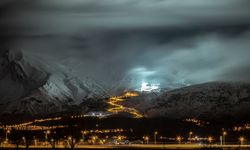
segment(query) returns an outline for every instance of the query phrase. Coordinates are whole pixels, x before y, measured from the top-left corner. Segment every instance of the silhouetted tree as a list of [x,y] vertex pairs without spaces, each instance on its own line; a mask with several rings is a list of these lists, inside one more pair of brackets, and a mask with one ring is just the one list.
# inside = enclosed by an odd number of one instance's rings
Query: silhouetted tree
[[55,149],[57,141],[58,141],[59,137],[57,135],[56,131],[54,130],[53,129],[48,137],[49,142],[52,147],[52,149]]
[[67,140],[68,140],[69,145],[72,150],[76,148],[75,147],[80,140],[81,136],[81,133],[79,128],[76,124],[74,120],[70,120],[68,123],[68,134],[69,136]]
[[17,150],[18,148],[19,150],[19,146],[22,142],[22,133],[18,130],[14,128],[12,128],[12,129],[9,136],[10,141],[14,144],[15,144]]
[[68,139],[68,143],[69,143],[71,149],[74,149],[77,143],[77,139],[70,136]]
[[32,131],[30,131],[26,129],[26,130],[21,131],[23,132],[22,135],[23,135],[22,139],[24,140],[25,148],[28,149],[32,142],[33,138]]

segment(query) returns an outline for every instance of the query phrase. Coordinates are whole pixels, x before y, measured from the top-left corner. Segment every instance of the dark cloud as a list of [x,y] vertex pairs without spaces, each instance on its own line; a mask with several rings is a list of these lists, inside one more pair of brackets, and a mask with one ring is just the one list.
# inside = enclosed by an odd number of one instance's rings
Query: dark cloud
[[195,0],[187,0],[183,1],[173,0],[147,0],[143,1],[125,0],[105,0],[101,1],[97,0],[44,0],[40,1],[28,0],[2,0],[0,3],[0,38],[2,47],[8,47],[22,50],[29,55],[35,55],[61,64],[69,67],[79,74],[89,76],[108,85],[113,85],[124,78],[129,76],[135,79],[137,85],[143,80],[148,80],[158,82],[163,86],[171,86],[196,83],[219,80],[240,80],[247,81],[250,72],[246,71],[250,63],[248,59],[250,46],[249,42],[250,18],[249,12],[250,4],[249,0],[223,0],[217,1]]

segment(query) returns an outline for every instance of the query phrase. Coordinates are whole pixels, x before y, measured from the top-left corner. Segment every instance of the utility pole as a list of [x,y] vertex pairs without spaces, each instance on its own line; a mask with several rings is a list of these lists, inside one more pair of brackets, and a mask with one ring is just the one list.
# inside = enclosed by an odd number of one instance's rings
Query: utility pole
[[226,138],[227,132],[226,131],[223,131],[223,145],[226,145],[225,136]]
[[158,132],[156,130],[154,133],[154,141],[155,145],[157,142],[156,139],[157,141],[157,136]]
[[192,136],[193,132],[191,130],[189,133],[189,139],[191,145],[192,140]]

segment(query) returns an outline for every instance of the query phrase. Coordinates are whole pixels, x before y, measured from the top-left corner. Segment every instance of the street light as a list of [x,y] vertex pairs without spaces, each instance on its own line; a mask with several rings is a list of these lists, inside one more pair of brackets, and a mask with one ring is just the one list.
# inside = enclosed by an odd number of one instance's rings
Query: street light
[[38,140],[34,139],[34,145],[37,146],[37,141]]
[[240,137],[239,140],[241,145],[243,145],[245,140],[245,138],[244,137]]
[[85,136],[87,133],[87,131],[82,131],[81,134],[82,132],[83,143],[84,145],[85,140]]
[[156,130],[154,133],[154,143],[156,144],[157,143],[156,139],[157,139],[158,132]]
[[180,145],[181,143],[181,137],[179,136],[175,139],[177,140]]
[[120,136],[119,135],[117,139],[120,141],[122,140],[122,137]]
[[69,135],[68,140],[72,140],[72,136],[70,136]]
[[191,130],[189,133],[189,138],[191,144],[192,138],[192,136],[193,132]]
[[149,141],[149,137],[147,136],[143,136],[143,138],[146,142],[148,145]]
[[24,137],[22,137],[22,139],[24,143],[25,145],[26,143],[26,138]]
[[48,136],[50,134],[50,130],[46,130],[48,131],[45,131],[45,138],[47,142]]
[[208,140],[209,144],[211,144],[213,140],[214,139],[210,136],[209,135]]
[[50,130],[46,130],[48,131],[45,131],[45,135],[46,145],[47,147],[48,141],[48,135],[51,133]]
[[7,143],[8,140],[8,134],[11,132],[9,131],[11,130],[7,129],[5,138]]
[[92,139],[93,144],[95,144],[97,139],[99,138],[97,136],[93,136]]
[[226,138],[227,132],[226,131],[223,131],[223,145],[226,145],[225,136]]

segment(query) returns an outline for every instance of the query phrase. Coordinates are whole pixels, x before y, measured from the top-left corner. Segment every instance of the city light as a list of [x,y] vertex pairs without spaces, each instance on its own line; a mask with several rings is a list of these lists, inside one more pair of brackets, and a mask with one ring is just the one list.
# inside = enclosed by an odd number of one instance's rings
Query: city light
[[213,140],[214,139],[210,136],[209,135],[208,140],[209,144],[211,144]]
[[126,98],[139,96],[139,94],[135,92],[127,92],[122,95],[120,96],[111,97],[108,101],[108,105],[109,103],[112,107],[112,108],[107,109],[107,111],[113,113],[118,114],[116,113],[126,112],[134,116],[134,118],[142,118],[143,116],[139,111],[134,108],[131,108],[123,106],[121,103],[122,102],[126,100]]
[[190,144],[192,142],[192,138],[193,132],[191,130],[189,133],[189,138]]
[[222,141],[223,145],[226,145],[226,138],[227,132],[225,131],[223,131],[222,136]]
[[226,136],[227,134],[226,130],[225,132],[224,130],[223,135]]
[[126,97],[135,97],[139,96],[139,93],[137,92],[127,92],[123,95]]
[[177,136],[176,139],[177,140],[179,144],[181,144],[181,140],[182,140],[181,136]]
[[149,145],[149,137],[147,136],[143,136],[143,138],[147,145],[148,143]]
[[204,121],[194,118],[188,118],[184,120],[184,121],[192,123],[196,125],[197,126],[201,127],[211,124],[208,122]]
[[240,137],[239,140],[241,145],[244,145],[245,138],[244,137]]
[[68,140],[72,140],[72,136],[70,136],[69,135]]
[[[45,133],[48,137],[49,134],[51,138],[47,138],[45,142],[43,138],[35,136],[33,137],[31,145],[34,147],[44,148],[48,148],[52,146],[56,146],[59,147],[64,145],[66,139],[68,145],[71,146],[76,143],[78,147],[90,145],[96,146],[99,145],[114,145],[112,144],[118,145],[125,144],[134,145],[129,143],[131,142],[126,139],[129,139],[129,136],[125,136],[128,132],[130,133],[133,131],[129,130],[120,128],[113,129],[96,129],[82,130],[78,132],[84,137],[77,139],[74,135],[66,136],[62,139],[58,139],[51,136],[57,133],[53,130],[46,130],[40,133]],[[182,147],[186,145],[187,147],[200,146],[209,146],[205,144],[199,144],[206,140],[210,147],[216,146],[219,147],[217,144],[216,139],[211,136],[203,137],[198,136],[194,136],[190,138],[194,133],[191,131],[188,132],[189,137],[186,138],[179,136],[170,138],[162,136],[159,137],[160,141],[157,144],[157,136],[159,135],[158,131],[153,131],[154,139],[154,144],[156,147],[162,144],[166,145],[171,147],[171,143],[176,146],[176,142],[178,142],[178,146]],[[237,143],[243,146],[248,146],[245,141],[246,141],[245,137],[241,136],[241,137],[235,139],[235,146],[237,146]],[[150,146],[149,142],[150,138],[149,136],[142,136],[142,143],[138,144],[140,145]],[[7,140],[2,141],[2,146],[14,146],[12,139],[8,138]],[[25,135],[22,138],[24,146],[27,141]],[[228,135],[227,131],[223,131],[222,134],[224,136]],[[11,130],[6,130],[5,129],[6,133],[11,133]],[[192,144],[188,144],[191,139],[193,142]],[[168,141],[174,141],[172,143]],[[222,143],[224,144],[224,139]],[[222,148],[224,145],[221,145]]]
[[11,131],[8,129],[7,128],[6,134],[6,138],[5,136],[6,143],[8,140],[8,133],[9,135]]
[[[55,129],[59,129],[68,128],[65,124],[64,126],[60,125],[52,125],[42,126],[37,123],[43,123],[53,121],[60,121],[64,118],[55,117],[57,118],[51,118],[41,119],[19,124],[1,126],[1,128],[4,132],[5,136],[2,141],[2,145],[6,146],[7,145],[13,146],[13,142],[10,134],[13,132],[12,129],[23,131],[22,130],[32,131],[30,132],[36,131],[40,131],[42,136],[40,137],[34,136],[32,140],[33,145],[38,147],[44,146],[44,148],[54,145],[63,146],[64,141],[60,139],[57,139],[53,136],[56,134]],[[128,141],[129,137],[124,136],[134,131],[131,129],[116,128],[106,129],[99,129],[99,123],[97,123],[93,129],[86,130],[80,130],[79,133],[83,136],[76,139],[75,135],[69,134],[64,136],[64,140],[67,140],[69,145],[73,143],[77,143],[79,145],[90,145],[88,144],[96,145],[98,144],[103,145],[108,144],[112,138],[116,144],[123,144]],[[167,140],[173,141],[172,145],[177,141],[180,146],[187,144],[192,142],[192,145],[196,145],[203,141],[207,141],[211,147],[214,144],[219,142],[218,140],[216,143],[216,137],[214,138],[211,136],[204,137],[194,136],[194,132],[192,131],[187,132],[189,136],[186,139],[180,136],[174,137],[164,137],[164,133],[162,136],[159,136],[159,142],[157,142],[157,136],[160,134],[155,130],[152,137],[153,141],[156,146],[160,144],[162,141]],[[117,103],[124,101],[125,97],[128,98],[136,95],[136,93],[125,92],[122,96],[117,97],[113,97],[113,99],[118,100]],[[222,129],[221,136],[221,146],[225,146],[225,139],[228,134],[226,130]],[[236,143],[239,145],[247,146],[245,137],[235,138]],[[150,137],[148,136],[142,136],[142,142],[146,145],[150,145],[149,143]],[[84,115],[73,115],[69,118],[74,119],[85,117]],[[28,137],[24,136],[20,139],[24,145],[29,139],[25,139]],[[202,121],[195,119],[191,119],[187,121],[194,122],[200,124]],[[127,111],[131,111],[131,115],[133,110],[131,110],[128,108],[123,108]],[[234,130],[234,127],[231,131],[238,132],[238,130]],[[45,134],[45,140],[43,139]]]
[[159,92],[160,88],[159,87],[160,84],[158,83],[150,84],[146,82],[142,82],[141,85],[140,91],[143,92],[150,92],[154,91],[155,92]]
[[156,130],[154,133],[154,141],[155,145],[157,142],[157,138],[158,132]]

